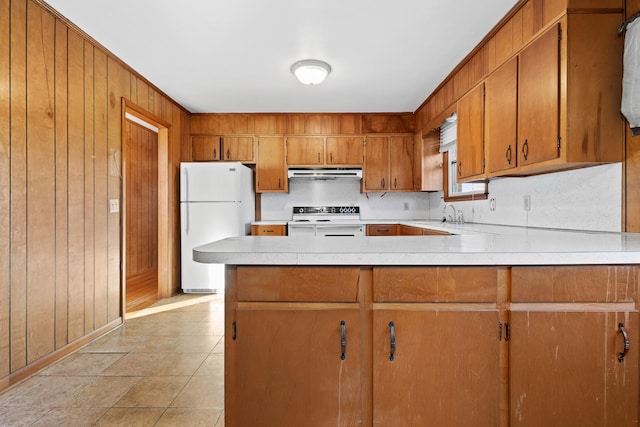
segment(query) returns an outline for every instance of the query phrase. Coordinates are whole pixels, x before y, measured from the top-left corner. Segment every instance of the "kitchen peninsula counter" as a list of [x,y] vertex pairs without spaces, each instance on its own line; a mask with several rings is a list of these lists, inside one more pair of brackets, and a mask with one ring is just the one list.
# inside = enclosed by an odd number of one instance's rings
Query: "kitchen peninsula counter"
[[314,238],[302,237],[233,237],[194,248],[194,260],[205,263],[217,263],[239,265],[544,265],[583,264],[640,264],[640,234],[573,231],[466,223],[462,225],[423,221],[402,221],[401,224],[451,232],[449,236],[401,236],[353,238],[347,237]]
[[518,227],[402,221],[406,225],[436,228],[454,235],[367,237],[233,237],[194,248],[195,261],[226,264],[225,312],[225,426],[288,425],[386,426],[425,425],[449,426],[580,425],[638,425],[640,322],[640,234],[564,231]]

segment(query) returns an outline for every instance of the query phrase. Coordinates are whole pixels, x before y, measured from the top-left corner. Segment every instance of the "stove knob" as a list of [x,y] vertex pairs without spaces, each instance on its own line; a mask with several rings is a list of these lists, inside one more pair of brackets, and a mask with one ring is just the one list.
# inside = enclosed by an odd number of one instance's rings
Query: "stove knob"
[[299,213],[304,213],[304,208],[302,207],[301,206],[298,210]]

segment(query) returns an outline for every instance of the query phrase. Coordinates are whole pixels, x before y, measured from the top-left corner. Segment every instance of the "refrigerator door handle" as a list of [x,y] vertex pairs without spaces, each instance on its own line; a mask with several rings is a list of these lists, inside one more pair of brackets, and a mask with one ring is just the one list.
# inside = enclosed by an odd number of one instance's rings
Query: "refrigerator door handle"
[[189,177],[188,170],[186,167],[184,170],[183,168],[184,174],[184,183],[185,181],[184,201],[187,202],[189,201]]
[[185,225],[185,235],[189,235],[189,203],[184,203],[185,215],[185,219],[184,223]]

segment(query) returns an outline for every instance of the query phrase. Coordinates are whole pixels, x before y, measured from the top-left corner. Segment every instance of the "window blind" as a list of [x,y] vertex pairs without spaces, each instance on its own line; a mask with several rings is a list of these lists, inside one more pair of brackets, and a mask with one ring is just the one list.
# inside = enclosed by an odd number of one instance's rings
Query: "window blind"
[[440,126],[440,152],[446,152],[450,150],[456,146],[457,134],[457,114],[453,113],[449,118],[445,119],[443,123]]

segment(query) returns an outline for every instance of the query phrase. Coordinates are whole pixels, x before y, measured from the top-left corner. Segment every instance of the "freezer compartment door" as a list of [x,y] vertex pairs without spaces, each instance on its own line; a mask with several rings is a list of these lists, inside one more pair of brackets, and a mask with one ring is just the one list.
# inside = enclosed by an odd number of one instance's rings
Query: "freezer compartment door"
[[210,163],[202,162],[200,163],[181,163],[180,170],[180,201],[185,202],[214,201],[238,201],[242,199],[243,195],[242,189],[247,186],[251,189],[251,182],[244,183],[245,175],[244,170],[249,168],[237,162],[223,163]]
[[224,288],[224,264],[206,264],[193,261],[192,251],[194,247],[229,237],[244,235],[246,227],[242,222],[238,207],[242,204],[231,202],[198,202],[194,203],[181,203],[181,285],[183,292],[191,293],[202,292],[221,292]]

